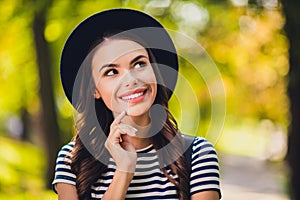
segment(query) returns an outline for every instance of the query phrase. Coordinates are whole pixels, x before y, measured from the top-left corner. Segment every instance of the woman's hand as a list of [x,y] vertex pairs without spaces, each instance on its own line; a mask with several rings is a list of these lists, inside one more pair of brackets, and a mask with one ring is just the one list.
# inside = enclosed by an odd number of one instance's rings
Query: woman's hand
[[126,114],[124,110],[120,115],[117,116],[113,122],[110,127],[110,132],[108,137],[105,143],[105,146],[111,155],[114,160],[116,164],[116,169],[120,171],[130,173],[134,173],[135,171],[136,164],[137,160],[137,154],[135,149],[130,140],[130,136],[128,135],[135,136],[136,129],[126,124],[122,124],[121,121],[124,117]]

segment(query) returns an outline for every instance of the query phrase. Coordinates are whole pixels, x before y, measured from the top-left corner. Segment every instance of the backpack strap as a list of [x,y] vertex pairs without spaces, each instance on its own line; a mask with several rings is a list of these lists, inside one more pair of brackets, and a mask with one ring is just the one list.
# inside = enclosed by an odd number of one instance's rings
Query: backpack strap
[[184,155],[186,159],[187,163],[187,169],[190,173],[191,172],[191,168],[192,154],[193,148],[192,150],[193,144],[193,140],[194,142],[195,137],[183,134],[182,135],[183,139],[184,139],[186,151],[185,151]]
[[[184,154],[185,159],[186,157],[187,165],[187,169],[186,169],[190,177],[190,175],[192,170],[192,166],[191,164],[192,160],[193,144],[195,137],[187,135],[182,134],[183,140],[184,138],[184,143],[186,150]],[[189,186],[190,188],[190,185]]]

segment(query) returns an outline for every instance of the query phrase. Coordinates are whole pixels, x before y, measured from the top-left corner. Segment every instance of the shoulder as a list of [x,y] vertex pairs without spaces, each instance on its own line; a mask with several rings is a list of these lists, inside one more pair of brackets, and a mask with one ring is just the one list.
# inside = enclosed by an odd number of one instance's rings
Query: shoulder
[[195,137],[193,142],[192,149],[192,158],[195,158],[195,156],[199,157],[199,156],[216,155],[216,151],[213,145],[206,139],[202,137]]
[[62,147],[60,151],[60,153],[67,153],[71,152],[74,148],[75,142],[74,141],[70,141],[70,142],[66,144],[63,146]]
[[72,152],[74,148],[75,143],[76,142],[72,141],[67,144],[63,146],[62,147],[58,153],[57,159],[56,163],[57,167],[61,165],[69,165],[71,163],[72,153]]
[[196,137],[193,142],[192,151],[192,169],[190,178],[191,190],[191,195],[204,191],[208,191],[213,190],[218,192],[221,198],[220,186],[220,182],[219,167],[217,154],[215,149],[209,141],[202,137]]
[[60,159],[70,158],[72,157],[72,152],[74,148],[75,143],[76,142],[72,141],[68,143],[63,146],[62,147],[58,153],[57,159],[59,160]]
[[[57,183],[65,183],[73,185],[76,185],[76,175],[72,172],[70,164],[71,164],[72,151],[73,151],[75,143],[76,142],[72,141],[62,147],[58,153],[57,160],[56,159],[55,176],[53,182],[52,181],[53,186]],[[52,188],[55,190],[55,187]]]

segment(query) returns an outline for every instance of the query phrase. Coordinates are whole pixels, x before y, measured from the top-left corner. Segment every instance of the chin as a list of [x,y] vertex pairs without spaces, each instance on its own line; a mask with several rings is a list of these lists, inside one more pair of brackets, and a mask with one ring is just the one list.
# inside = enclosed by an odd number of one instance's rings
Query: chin
[[148,111],[142,110],[128,109],[126,112],[128,116],[134,117],[145,116],[143,115],[148,114]]
[[126,111],[127,115],[134,117],[141,117],[149,114],[149,111],[151,106],[145,106],[141,105],[139,106],[134,107],[130,108],[126,108],[128,109]]

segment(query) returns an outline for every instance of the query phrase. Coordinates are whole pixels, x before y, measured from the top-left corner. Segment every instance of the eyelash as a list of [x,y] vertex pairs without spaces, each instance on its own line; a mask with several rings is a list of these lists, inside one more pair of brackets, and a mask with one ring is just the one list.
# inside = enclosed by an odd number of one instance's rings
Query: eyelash
[[[109,69],[105,71],[104,76],[111,76],[117,73],[117,70],[113,68],[111,69]],[[109,75],[110,72],[113,72],[114,74]]]
[[142,68],[147,66],[147,63],[143,61],[138,61],[140,62],[135,63],[134,68],[136,65],[140,65],[141,67]]
[[[111,68],[111,69],[106,70],[104,74],[104,76],[112,76],[118,73],[118,72],[115,68]],[[139,61],[134,64],[134,67],[135,69],[137,65],[141,66],[137,68],[142,68],[147,66],[147,63],[142,61]],[[114,74],[109,74],[112,72]]]

